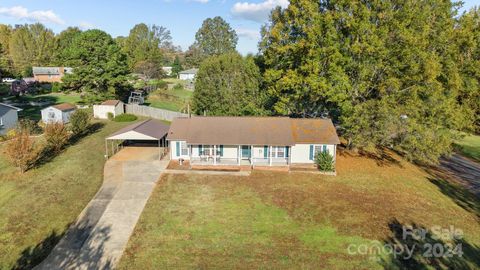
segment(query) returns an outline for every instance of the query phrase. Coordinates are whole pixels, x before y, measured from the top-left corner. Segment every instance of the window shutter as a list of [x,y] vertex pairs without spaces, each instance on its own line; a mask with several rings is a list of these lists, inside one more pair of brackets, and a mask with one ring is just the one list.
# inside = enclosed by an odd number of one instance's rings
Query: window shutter
[[202,145],[198,145],[199,155],[203,155],[202,150]]
[[322,148],[322,150],[324,153],[327,152],[327,145],[323,145]]
[[268,156],[268,146],[264,146],[264,158],[267,158]]
[[285,157],[289,157],[289,148],[287,145],[285,148]]
[[314,146],[312,145],[310,145],[309,152],[309,160],[313,160],[314,148]]
[[180,142],[177,141],[176,144],[176,156],[179,157],[180,155]]
[[220,156],[223,157],[223,150],[224,146],[222,145],[220,145]]

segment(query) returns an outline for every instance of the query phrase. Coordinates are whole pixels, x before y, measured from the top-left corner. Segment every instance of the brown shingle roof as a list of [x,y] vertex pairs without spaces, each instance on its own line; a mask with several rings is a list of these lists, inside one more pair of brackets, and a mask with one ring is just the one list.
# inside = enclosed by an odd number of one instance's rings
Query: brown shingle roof
[[167,134],[170,127],[169,125],[161,121],[152,119],[147,120],[132,124],[123,128],[107,137],[107,139],[111,137],[119,135],[130,131],[134,131],[160,140],[162,138]]
[[121,101],[119,100],[107,100],[101,103],[101,105],[104,105],[115,106]]
[[254,145],[286,145],[290,146],[299,143],[325,143],[332,144],[339,143],[333,124],[330,120],[318,119],[293,119],[286,117],[194,117],[192,118],[178,118],[173,121],[168,134],[167,140],[184,140],[191,144]]
[[53,107],[61,111],[75,110],[76,108],[76,106],[72,104],[68,103],[63,103],[61,104],[53,105]]
[[313,143],[336,144],[340,144],[339,138],[338,138],[335,127],[330,119],[321,119],[315,118],[313,119],[295,118],[291,120],[292,134],[293,138],[296,143]]

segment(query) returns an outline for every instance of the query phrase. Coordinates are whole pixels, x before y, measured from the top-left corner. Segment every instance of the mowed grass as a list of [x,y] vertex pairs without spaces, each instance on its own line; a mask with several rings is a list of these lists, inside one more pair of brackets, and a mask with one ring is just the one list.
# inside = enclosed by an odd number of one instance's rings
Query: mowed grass
[[[330,176],[302,173],[263,172],[257,171],[246,177],[236,176],[188,175],[168,174],[162,177],[143,212],[119,265],[119,269],[385,269],[439,269],[451,267],[458,269],[480,269],[480,233],[478,199],[471,196],[464,196],[466,191],[447,182],[447,187],[459,192],[457,197],[438,185],[439,181],[443,181],[415,166],[400,160],[381,161],[357,156],[339,156],[338,161],[338,176]],[[447,239],[435,240],[431,233],[421,240],[402,239],[402,225],[428,229],[437,226],[447,229],[451,226],[462,230],[462,240]],[[462,257],[424,258],[423,254],[426,243],[461,244],[463,248]],[[408,260],[393,256],[386,251],[376,252],[375,247],[414,245],[415,249],[414,257]],[[369,248],[366,253],[358,250],[362,244]]]
[[46,257],[65,231],[69,224],[73,222],[97,191],[103,182],[104,148],[104,137],[131,123],[101,122],[105,125],[92,134],[69,146],[60,154],[47,163],[39,167],[22,174],[8,163],[4,155],[5,144],[0,145],[0,269],[21,268],[27,268],[38,263]]
[[457,142],[456,144],[461,153],[466,156],[476,160],[480,162],[480,136],[478,135],[466,135],[463,139]]

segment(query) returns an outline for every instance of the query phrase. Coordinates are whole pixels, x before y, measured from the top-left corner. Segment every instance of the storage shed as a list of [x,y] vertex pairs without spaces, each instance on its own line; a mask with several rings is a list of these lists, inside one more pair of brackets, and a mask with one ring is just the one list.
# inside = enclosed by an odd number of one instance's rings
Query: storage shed
[[119,115],[124,113],[124,104],[122,101],[118,100],[107,100],[102,103],[98,105],[94,105],[93,108],[94,116],[95,118],[104,119],[108,119],[108,114],[111,113],[115,118],[118,114]]
[[76,106],[72,104],[68,103],[64,103],[60,104],[54,105],[41,110],[42,121],[45,123],[52,123],[56,122],[60,123],[64,123],[64,124],[69,122],[70,116],[76,110]]

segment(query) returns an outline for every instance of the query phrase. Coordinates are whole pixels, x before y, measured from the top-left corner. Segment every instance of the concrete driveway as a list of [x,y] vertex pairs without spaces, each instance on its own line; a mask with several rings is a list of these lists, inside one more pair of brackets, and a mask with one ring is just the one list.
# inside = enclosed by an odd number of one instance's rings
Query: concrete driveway
[[55,247],[51,253],[36,269],[110,269],[114,267],[120,258],[125,248],[129,238],[154,187],[161,174],[168,164],[168,156],[162,160],[158,160],[158,148],[152,147],[128,147],[123,149],[106,162],[104,170],[104,182],[100,190],[83,211],[77,221]]

